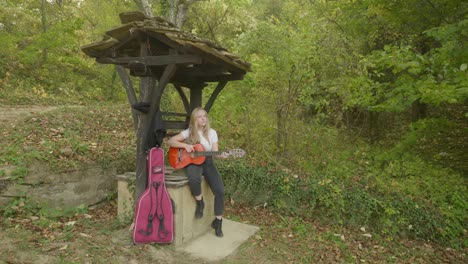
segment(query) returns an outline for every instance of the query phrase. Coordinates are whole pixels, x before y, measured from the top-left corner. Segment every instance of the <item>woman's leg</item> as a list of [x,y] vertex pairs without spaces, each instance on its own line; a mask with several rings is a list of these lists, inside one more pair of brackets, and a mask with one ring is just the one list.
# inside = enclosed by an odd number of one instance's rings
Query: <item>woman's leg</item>
[[216,167],[214,165],[211,157],[208,157],[203,166],[203,174],[206,180],[210,187],[210,188],[214,195],[214,213],[217,218],[221,219],[224,212],[224,186],[222,178]]
[[201,166],[191,164],[186,167],[187,178],[188,176],[190,190],[196,201],[196,205],[195,216],[197,218],[203,218],[204,203],[201,190],[201,178],[202,172],[203,170]]
[[201,196],[201,185],[202,167],[197,165],[191,164],[186,167],[186,172],[188,179],[191,192],[194,197]]
[[222,229],[222,224],[223,218],[222,216],[224,212],[224,185],[220,174],[217,169],[214,165],[211,157],[207,159],[203,165],[203,174],[210,187],[210,188],[214,195],[214,205],[215,219],[212,221],[211,226],[215,231],[215,235],[219,237],[223,237],[224,235]]

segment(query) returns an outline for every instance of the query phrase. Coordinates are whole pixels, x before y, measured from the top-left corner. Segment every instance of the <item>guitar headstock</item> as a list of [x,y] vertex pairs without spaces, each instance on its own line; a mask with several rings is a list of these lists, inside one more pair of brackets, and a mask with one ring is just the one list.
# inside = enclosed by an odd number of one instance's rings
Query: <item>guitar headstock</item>
[[241,149],[233,149],[225,152],[230,156],[238,158],[242,157],[247,153],[243,150]]

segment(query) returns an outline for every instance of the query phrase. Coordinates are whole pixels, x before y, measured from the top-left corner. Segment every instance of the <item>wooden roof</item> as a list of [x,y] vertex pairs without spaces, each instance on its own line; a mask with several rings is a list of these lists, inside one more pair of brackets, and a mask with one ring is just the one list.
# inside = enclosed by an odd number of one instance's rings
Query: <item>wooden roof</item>
[[[171,82],[206,82],[239,80],[251,69],[249,63],[244,61],[221,46],[209,40],[198,37],[191,33],[182,31],[169,22],[159,17],[148,17],[139,12],[120,13],[122,25],[105,32],[103,40],[80,47],[82,51],[91,57],[95,57],[98,63],[118,64],[130,69],[131,74],[137,76],[144,76],[151,75],[159,77],[167,64],[177,64],[177,71]],[[142,47],[148,50],[142,51]]]

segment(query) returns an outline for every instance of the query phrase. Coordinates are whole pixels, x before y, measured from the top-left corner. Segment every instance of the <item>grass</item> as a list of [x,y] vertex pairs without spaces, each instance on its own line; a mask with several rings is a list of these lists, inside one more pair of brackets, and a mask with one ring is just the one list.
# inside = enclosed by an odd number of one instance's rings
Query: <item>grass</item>
[[[260,207],[251,207],[240,205],[226,205],[226,218],[257,226],[261,229],[235,252],[220,263],[371,263],[466,263],[466,250],[455,250],[431,242],[375,236],[367,230],[360,228],[354,228],[325,224],[312,218],[305,219],[292,216],[278,215],[271,209]],[[97,207],[64,216],[31,214],[31,211],[17,209],[16,214],[6,217],[0,216],[0,246],[4,249],[0,253],[0,258],[7,261],[17,259],[24,262],[45,259],[51,263],[82,263],[89,261],[96,263],[125,263],[130,260],[139,263],[150,263],[164,260],[177,259],[174,263],[193,263],[194,259],[175,250],[171,246],[157,245],[134,245],[127,225],[117,221],[116,214],[117,210],[115,201],[111,200]],[[23,208],[32,208],[26,202]]]
[[[368,233],[358,228],[354,229],[338,226],[328,225],[312,219],[307,220],[290,217],[284,222],[284,217],[278,216],[268,209],[257,209],[242,207],[228,208],[236,215],[242,215],[241,220],[261,226],[261,232],[257,234],[260,238],[256,239],[252,244],[258,250],[267,253],[280,262],[299,263],[419,263],[431,263],[445,261],[452,263],[462,263],[466,252],[453,250],[448,252],[446,247],[424,241],[417,241],[401,239],[392,240],[385,237],[371,236],[364,236]],[[298,221],[301,228],[298,229]]]
[[[3,147],[0,153],[0,165],[6,166],[11,165],[18,166],[16,174],[18,178],[28,172],[23,166],[30,164],[32,160],[39,160],[52,169],[60,171],[74,169],[85,166],[90,163],[97,163],[103,166],[109,166],[119,160],[117,164],[119,170],[124,171],[132,168],[133,164],[134,135],[130,113],[126,105],[100,107],[94,106],[71,108],[64,107],[11,123],[0,128],[0,143]],[[128,158],[128,163],[122,162]]]
[[[358,226],[346,226],[327,218],[325,213],[318,217],[320,206],[308,214],[292,215],[269,206],[253,206],[237,203],[226,207],[226,218],[259,226],[261,230],[248,241],[234,254],[225,259],[223,263],[427,263],[437,262],[466,263],[466,248],[455,249],[428,241],[400,238],[391,234],[379,234]],[[176,257],[180,263],[193,263],[194,259],[176,253],[169,247],[161,246],[133,245],[127,226],[116,220],[115,197],[111,196],[102,208],[92,209],[83,208],[66,212],[35,208],[26,200],[19,201],[2,210],[3,215],[0,222],[0,247],[7,250],[0,252],[0,258],[8,261],[18,259],[25,262],[43,259],[50,263],[83,263],[91,260],[95,263],[126,263],[133,260],[139,263],[151,263],[169,257]],[[18,181],[28,173],[28,164],[33,160],[37,160],[56,170],[72,169],[92,163],[105,164],[120,164],[122,171],[131,170],[134,160],[134,134],[127,105],[97,107],[63,108],[14,122],[0,129],[0,144],[5,147],[0,150],[0,161],[3,166],[17,166],[10,174]],[[411,182],[412,178],[400,177],[396,183],[409,193],[415,193],[412,186],[401,182]],[[293,180],[282,182],[286,194],[291,192]],[[398,176],[403,167],[395,167],[387,174]],[[343,175],[339,168],[332,168],[331,174]],[[250,179],[259,172],[245,170]],[[244,178],[239,177],[236,184],[241,184]],[[269,172],[265,180],[275,176]],[[323,188],[327,182],[317,181]],[[411,171],[421,171],[418,165]],[[251,199],[260,198],[256,192]],[[355,165],[344,163],[349,169]],[[0,170],[0,175],[6,175],[5,170]],[[285,173],[284,179],[289,179]],[[66,224],[75,221],[73,225]]]

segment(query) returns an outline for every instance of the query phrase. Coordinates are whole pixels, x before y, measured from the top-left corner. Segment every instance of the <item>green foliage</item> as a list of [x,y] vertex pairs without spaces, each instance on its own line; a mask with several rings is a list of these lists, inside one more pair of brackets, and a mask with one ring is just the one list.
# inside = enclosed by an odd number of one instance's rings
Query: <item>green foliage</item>
[[247,31],[241,34],[237,46],[241,53],[252,65],[254,72],[248,76],[241,91],[245,96],[240,97],[240,103],[244,108],[240,114],[246,122],[246,130],[253,126],[261,127],[263,129],[248,134],[261,138],[268,138],[274,141],[274,144],[264,144],[265,151],[281,159],[287,154],[292,146],[286,132],[289,127],[295,125],[294,121],[302,114],[301,105],[308,102],[309,94],[314,90],[312,86],[315,76],[314,68],[318,59],[317,49],[318,43],[315,34],[310,34],[308,21],[304,21],[300,18],[310,15],[308,9],[302,9],[300,4],[293,1],[287,1],[282,5],[285,11],[277,16],[272,16],[251,26]]
[[[201,1],[192,5],[183,29],[192,32],[198,36],[210,39],[226,47],[231,48],[235,46],[237,41],[237,37],[254,23],[255,23],[254,18],[251,17],[247,8],[251,5],[250,0],[212,0],[210,1]],[[239,19],[241,17],[244,19]]]
[[[67,241],[71,240],[73,238],[75,229],[74,222],[70,225],[66,224],[64,225],[58,222],[61,220],[81,214],[86,214],[88,211],[86,206],[82,205],[77,207],[60,209],[61,208],[49,208],[41,205],[28,198],[19,198],[12,201],[1,210],[4,217],[13,218],[28,218],[33,219],[28,226],[30,228],[46,229],[51,228],[55,230],[62,229],[60,233],[60,239]],[[52,237],[52,241],[56,238]]]
[[[40,1],[27,1],[21,4],[8,1],[0,7],[0,16],[2,23],[0,38],[3,44],[0,50],[0,58],[7,63],[0,65],[0,102],[14,104],[40,103],[55,104],[73,104],[105,99],[116,100],[126,100],[123,89],[116,90],[111,84],[113,71],[112,67],[96,67],[95,63],[81,53],[79,46],[96,40],[98,33],[101,37],[102,32],[119,23],[117,14],[122,11],[130,9],[128,2],[116,1],[98,1],[99,10],[112,9],[107,16],[100,15],[93,18],[87,10],[97,6],[89,6],[95,1],[84,1],[81,6],[73,2],[66,2],[60,7],[54,3],[46,2],[45,15],[40,12]],[[41,21],[42,14],[46,19],[45,29]],[[102,23],[98,20],[111,20]]]
[[[452,65],[446,63],[451,59],[445,58],[443,60],[445,64],[441,69],[439,60],[440,52],[438,49],[424,55],[419,54],[415,52],[409,47],[386,46],[383,51],[376,51],[367,57],[368,62],[365,67],[371,70],[369,83],[373,84],[374,90],[370,90],[369,92],[379,96],[373,104],[359,105],[369,107],[370,110],[379,111],[403,111],[408,108],[417,100],[421,102],[438,106],[443,103],[458,103],[463,102],[467,99],[466,94],[467,81],[465,72],[460,69],[463,69],[462,64]],[[383,72],[391,72],[392,77],[390,77]]]
[[18,179],[23,178],[28,175],[29,171],[27,168],[22,167],[18,167],[10,173],[13,179]]
[[[235,201],[273,208],[279,212],[300,217],[312,217],[339,225],[363,226],[390,239],[398,235],[461,245],[466,226],[466,138],[467,65],[467,37],[466,2],[451,0],[341,1],[213,0],[192,4],[184,29],[214,40],[251,63],[253,70],[240,82],[230,82],[218,97],[210,115],[221,139],[222,148],[245,148],[248,154],[247,160],[218,163],[225,179],[227,195]],[[97,110],[91,102],[125,102],[126,97],[112,67],[97,64],[80,51],[79,46],[99,40],[104,32],[119,24],[118,13],[136,9],[133,1],[108,0],[98,1],[64,1],[61,7],[47,0],[45,13],[41,13],[41,1],[0,0],[0,104],[87,104],[89,108],[61,110],[19,122],[13,127],[1,127],[0,163],[18,166],[12,175],[19,181],[28,173],[27,169],[32,160],[44,161],[55,169],[74,168],[90,162],[115,166],[119,172],[134,170],[134,137],[128,108],[101,107]],[[163,96],[162,109],[184,111],[177,94],[170,88]],[[427,118],[413,123],[408,120],[415,102],[429,106]],[[362,135],[372,134],[372,129],[386,130],[380,137],[383,146],[368,145]],[[296,233],[305,234],[308,230],[299,218],[283,218],[283,225],[293,225]],[[25,201],[17,200],[3,214],[15,214]],[[54,217],[65,212],[48,212],[32,205],[30,211]],[[204,90],[204,103],[217,84],[210,84]],[[167,5],[161,4],[153,7],[158,16],[167,10]],[[341,243],[335,235],[329,238]],[[446,110],[456,108],[457,113]]]
[[[249,167],[244,161],[234,163],[228,162],[219,163],[218,167],[222,175],[229,175],[229,177],[224,177],[226,191],[227,197],[230,197],[235,200],[239,200],[239,202],[248,203],[260,205],[268,201],[272,191],[269,189],[273,187],[272,183],[272,177],[268,177],[267,171],[263,168],[257,168]],[[253,193],[252,189],[261,189],[262,193]]]
[[426,239],[443,243],[450,243],[454,246],[462,246],[462,237],[466,228],[464,220],[467,208],[467,191],[463,178],[460,173],[440,166],[418,157],[416,153],[412,153],[413,146],[421,137],[421,133],[438,134],[438,131],[429,131],[432,126],[429,122],[421,122],[415,130],[410,130],[404,140],[393,148],[369,150],[364,143],[359,143],[360,148],[353,152],[356,147],[345,143],[332,136],[317,147],[317,153],[321,150],[324,155],[316,155],[303,162],[302,168],[307,165],[309,169],[299,172],[279,168],[274,165],[260,166],[256,164],[249,164],[244,161],[226,162],[218,165],[225,180],[227,195],[237,202],[243,202],[258,206],[270,206],[281,212],[304,217],[313,217],[330,223],[359,227],[365,227],[374,233],[392,237],[400,236],[417,239]]
[[[466,154],[464,151],[466,143],[457,141],[458,138],[463,138],[468,132],[466,126],[457,122],[442,118],[435,118],[431,119],[425,119],[411,124],[410,129],[404,136],[392,149],[387,155],[387,160],[394,159],[394,160],[407,159],[412,160],[415,155],[437,164],[452,168],[466,174],[467,169],[465,164]],[[375,158],[380,159],[380,157]]]
[[5,217],[13,217],[17,215],[18,214],[25,212],[29,215],[33,215],[37,213],[39,209],[39,206],[35,203],[29,199],[25,198],[19,198],[12,200],[9,204],[2,208],[2,215]]
[[[436,106],[446,103],[463,103],[467,98],[466,88],[467,84],[466,68],[464,59],[467,55],[466,50],[466,21],[458,8],[463,8],[464,4],[453,1],[438,1],[434,4],[422,3],[418,1],[397,1],[391,3],[376,1],[376,5],[369,1],[368,11],[370,16],[384,29],[376,29],[381,38],[375,48],[367,51],[360,60],[359,71],[350,71],[338,79],[343,80],[345,84],[340,94],[345,97],[344,103],[346,107],[362,107],[371,111],[401,112],[411,107],[416,101]],[[401,6],[406,6],[405,12],[396,12],[396,9],[401,10]],[[374,27],[363,21],[361,26]],[[409,10],[419,10],[414,12]]]

